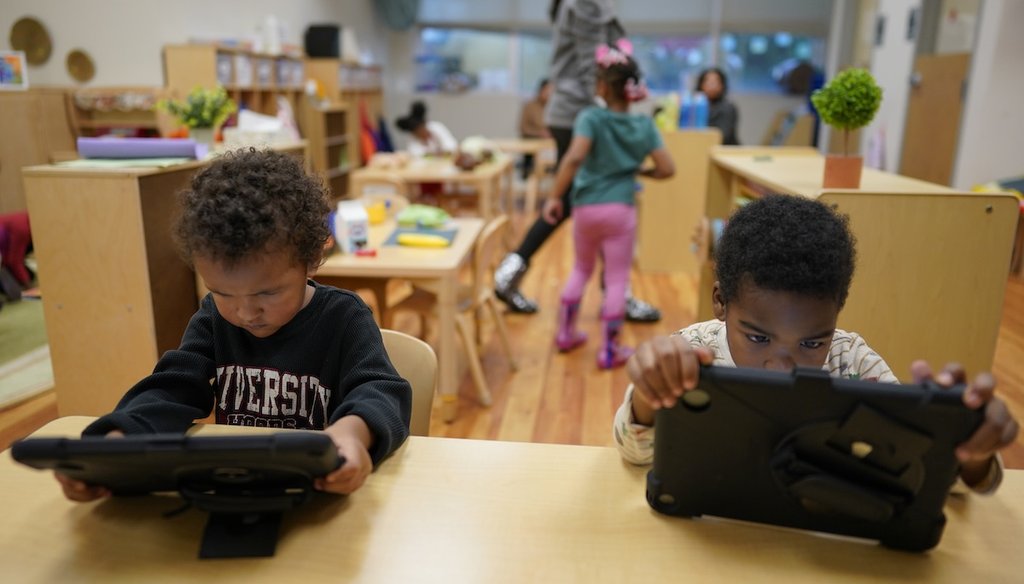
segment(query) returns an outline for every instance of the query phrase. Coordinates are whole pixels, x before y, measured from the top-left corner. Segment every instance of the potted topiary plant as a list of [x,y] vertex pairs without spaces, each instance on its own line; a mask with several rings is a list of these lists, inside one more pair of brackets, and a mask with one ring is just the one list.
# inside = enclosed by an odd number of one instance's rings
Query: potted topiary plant
[[825,123],[843,132],[844,151],[842,156],[834,155],[827,156],[825,165],[824,188],[859,188],[863,157],[849,155],[849,135],[851,131],[859,129],[869,124],[877,112],[882,98],[882,91],[868,71],[856,68],[843,71],[822,88],[812,94],[811,101]]

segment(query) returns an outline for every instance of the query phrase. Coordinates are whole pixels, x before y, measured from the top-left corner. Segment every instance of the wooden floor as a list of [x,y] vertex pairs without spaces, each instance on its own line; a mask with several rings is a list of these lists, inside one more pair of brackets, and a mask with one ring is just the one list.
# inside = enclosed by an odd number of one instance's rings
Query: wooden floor
[[[540,303],[540,312],[532,316],[511,314],[505,317],[521,369],[511,373],[491,328],[485,328],[484,368],[494,399],[491,408],[479,406],[468,374],[460,387],[458,420],[448,425],[440,420],[436,404],[430,434],[441,436],[592,445],[611,445],[611,419],[628,382],[624,370],[602,371],[596,368],[595,353],[600,336],[599,321],[600,292],[595,282],[591,282],[584,299],[579,325],[591,336],[587,345],[565,356],[554,350],[553,340],[559,295],[572,262],[570,230],[564,225],[536,256],[522,290]],[[634,272],[632,279],[635,295],[656,304],[664,314],[660,324],[627,324],[624,333],[625,342],[632,345],[653,336],[669,333],[694,321],[696,282],[685,276]],[[1020,419],[1024,417],[1024,281],[1009,281],[994,365],[1000,393]],[[57,415],[53,394],[48,394],[0,413],[0,447],[6,448],[10,441],[34,430]],[[1024,436],[1003,455],[1009,467],[1024,468]],[[415,333],[419,324],[411,315],[398,315],[395,328]]]

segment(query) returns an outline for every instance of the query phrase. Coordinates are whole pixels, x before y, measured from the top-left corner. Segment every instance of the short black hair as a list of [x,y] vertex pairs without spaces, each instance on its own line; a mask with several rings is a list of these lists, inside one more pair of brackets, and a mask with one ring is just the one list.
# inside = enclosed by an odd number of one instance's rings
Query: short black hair
[[421,101],[416,101],[411,104],[410,111],[407,115],[396,119],[396,125],[399,129],[408,133],[413,133],[420,127],[426,124],[427,106]]
[[856,259],[855,238],[849,229],[848,218],[822,202],[798,196],[771,194],[742,206],[728,221],[715,248],[716,271],[720,291],[726,303],[736,298],[741,284],[745,281],[768,290],[791,292],[836,300],[840,309],[845,304],[854,271]]
[[710,67],[701,71],[698,76],[694,92],[702,92],[702,86],[707,75],[713,73],[718,75],[721,81],[722,88],[721,97],[725,97],[728,92],[728,79],[724,71],[718,67]]
[[291,251],[295,260],[305,266],[316,266],[322,259],[324,246],[329,236],[328,215],[330,211],[326,189],[321,181],[305,171],[301,159],[281,152],[251,148],[228,152],[220,156],[193,177],[189,187],[180,194],[181,212],[174,229],[174,235],[184,258],[190,263],[198,256],[231,265],[253,254],[279,250]]

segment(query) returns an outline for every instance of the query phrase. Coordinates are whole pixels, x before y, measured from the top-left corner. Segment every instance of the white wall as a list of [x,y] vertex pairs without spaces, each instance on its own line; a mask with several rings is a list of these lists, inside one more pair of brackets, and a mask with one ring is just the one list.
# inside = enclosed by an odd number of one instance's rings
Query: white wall
[[1024,3],[1019,0],[985,0],[982,6],[975,50],[973,55],[966,101],[963,113],[957,159],[955,164],[953,186],[959,189],[966,189],[978,183],[1024,174],[1024,156],[1021,149],[1024,136],[1024,66],[1021,62],[1024,51],[1024,37],[1021,33],[1021,26],[1024,21]]
[[[909,91],[909,79],[912,72],[916,46],[915,39],[907,39],[907,25],[912,8],[920,8],[921,0],[878,0],[878,13],[885,18],[884,34],[881,46],[875,46],[872,52],[871,71],[883,92],[882,104],[874,120],[862,133],[862,147],[865,157],[865,163],[892,172],[898,171]],[[883,144],[881,165],[875,164],[873,153],[879,142]]]
[[30,84],[75,85],[65,69],[65,57],[72,49],[81,48],[90,54],[96,67],[96,77],[87,85],[163,85],[161,51],[162,45],[187,42],[191,38],[247,37],[256,35],[266,16],[272,14],[286,26],[286,41],[300,44],[306,25],[319,22],[338,23],[354,28],[362,48],[369,48],[380,61],[387,57],[387,48],[371,0],[176,0],[169,2],[162,0],[3,0],[0,15],[0,48],[10,49],[7,33],[15,21],[24,16],[34,16],[42,22],[52,37],[53,51],[48,62],[41,66],[28,68]]

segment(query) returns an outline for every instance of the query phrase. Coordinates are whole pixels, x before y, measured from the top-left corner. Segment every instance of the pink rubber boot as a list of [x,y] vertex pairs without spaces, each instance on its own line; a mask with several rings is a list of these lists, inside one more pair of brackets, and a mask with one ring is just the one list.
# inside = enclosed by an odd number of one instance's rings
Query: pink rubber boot
[[622,327],[623,321],[621,316],[614,318],[603,317],[604,325],[604,340],[597,356],[597,364],[600,369],[608,369],[618,367],[624,365],[629,358],[635,352],[632,348],[619,345],[618,338]]
[[587,335],[576,330],[576,323],[579,311],[580,302],[567,302],[563,300],[559,314],[559,329],[556,336],[555,343],[560,352],[568,352],[580,346],[585,343],[587,339]]

